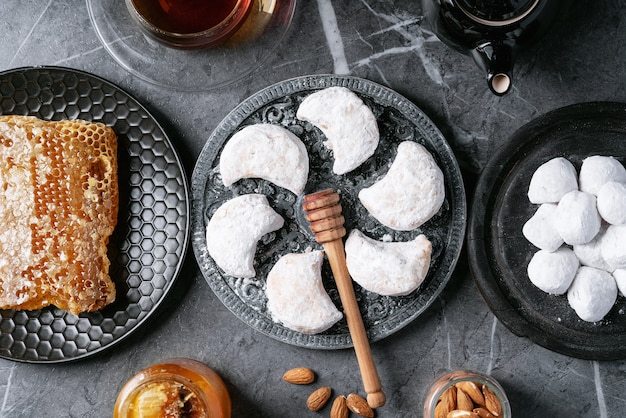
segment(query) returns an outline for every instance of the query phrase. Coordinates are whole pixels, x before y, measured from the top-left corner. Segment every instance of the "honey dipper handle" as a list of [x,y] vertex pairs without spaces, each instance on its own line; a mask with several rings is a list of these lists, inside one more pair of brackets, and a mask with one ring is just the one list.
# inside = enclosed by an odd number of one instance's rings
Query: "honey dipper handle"
[[352,340],[365,390],[367,394],[367,401],[371,408],[377,408],[385,405],[386,399],[372,355],[369,343],[354,291],[351,278],[346,266],[345,253],[342,240],[339,239],[323,243],[336,283]]

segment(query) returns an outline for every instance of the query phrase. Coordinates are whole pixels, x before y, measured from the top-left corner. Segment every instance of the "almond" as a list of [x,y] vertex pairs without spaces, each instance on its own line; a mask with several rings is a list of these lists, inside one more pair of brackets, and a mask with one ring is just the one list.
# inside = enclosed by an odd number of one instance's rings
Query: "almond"
[[459,410],[452,410],[454,411],[450,411],[447,415],[446,418],[480,418],[478,415],[471,411]]
[[363,417],[370,418],[374,418],[374,412],[372,408],[368,404],[366,400],[362,397],[354,393],[352,393],[347,396],[346,400],[346,404],[349,410],[358,415]]
[[456,409],[457,395],[457,391],[456,387],[452,386],[449,386],[443,393],[440,398],[442,402],[446,404],[447,410],[448,412],[453,410]]
[[450,386],[441,395],[435,408],[435,418],[446,418],[449,412],[456,409],[456,394],[457,390],[454,386]]
[[476,408],[472,411],[475,413],[481,418],[495,418],[495,416],[485,408],[483,407],[479,407],[481,408]]
[[448,413],[449,412],[450,412],[446,403],[439,401],[436,406],[435,409],[434,414],[434,418],[446,418]]
[[298,367],[289,370],[285,372],[283,376],[283,380],[289,383],[294,384],[303,385],[313,383],[315,379],[315,373],[310,369],[302,367]]
[[342,395],[337,397],[334,401],[331,410],[330,414],[330,418],[348,418],[349,414],[349,411],[347,407],[346,401],[346,397]]
[[321,387],[313,392],[307,399],[307,407],[312,411],[318,411],[323,408],[330,398],[331,396],[331,391],[332,391],[330,387]]
[[461,388],[457,388],[457,404],[456,409],[460,410],[469,411],[473,411],[474,407],[474,404],[472,400]]
[[485,402],[484,397],[480,389],[476,383],[472,381],[466,380],[467,381],[462,381],[455,384],[457,388],[461,389],[471,398],[473,402],[479,406],[484,406]]
[[485,385],[483,385],[482,390],[485,400],[485,408],[495,416],[498,417],[502,414],[502,408],[499,399],[491,389]]

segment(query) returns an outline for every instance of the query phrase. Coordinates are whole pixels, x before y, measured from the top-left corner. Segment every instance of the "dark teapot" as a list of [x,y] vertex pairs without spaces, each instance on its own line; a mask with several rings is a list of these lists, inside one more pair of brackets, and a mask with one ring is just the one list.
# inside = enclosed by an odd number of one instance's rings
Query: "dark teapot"
[[556,0],[422,0],[423,12],[433,31],[446,44],[463,53],[471,55],[480,68],[485,71],[489,88],[497,95],[505,95],[511,88],[512,84],[511,73],[516,53],[523,48],[528,47],[543,35],[556,16],[560,1]]

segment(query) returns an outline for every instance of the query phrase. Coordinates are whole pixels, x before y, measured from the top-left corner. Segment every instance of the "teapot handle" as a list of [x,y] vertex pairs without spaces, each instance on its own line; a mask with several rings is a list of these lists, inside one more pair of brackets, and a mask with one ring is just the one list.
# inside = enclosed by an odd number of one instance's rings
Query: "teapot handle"
[[488,85],[491,91],[495,94],[501,96],[509,92],[512,85],[511,72],[513,65],[513,48],[505,42],[496,42],[486,41],[479,44],[471,51],[471,55],[478,66],[486,73]]

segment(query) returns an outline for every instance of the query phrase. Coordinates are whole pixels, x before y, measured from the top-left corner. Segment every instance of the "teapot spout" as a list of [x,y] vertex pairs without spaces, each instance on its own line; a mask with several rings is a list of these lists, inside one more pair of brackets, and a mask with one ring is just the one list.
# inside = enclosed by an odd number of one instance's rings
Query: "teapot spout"
[[488,85],[491,91],[496,95],[501,96],[509,92],[512,86],[511,72],[513,65],[513,48],[505,43],[499,43],[485,42],[476,46],[471,52],[472,57],[478,66],[486,73]]

